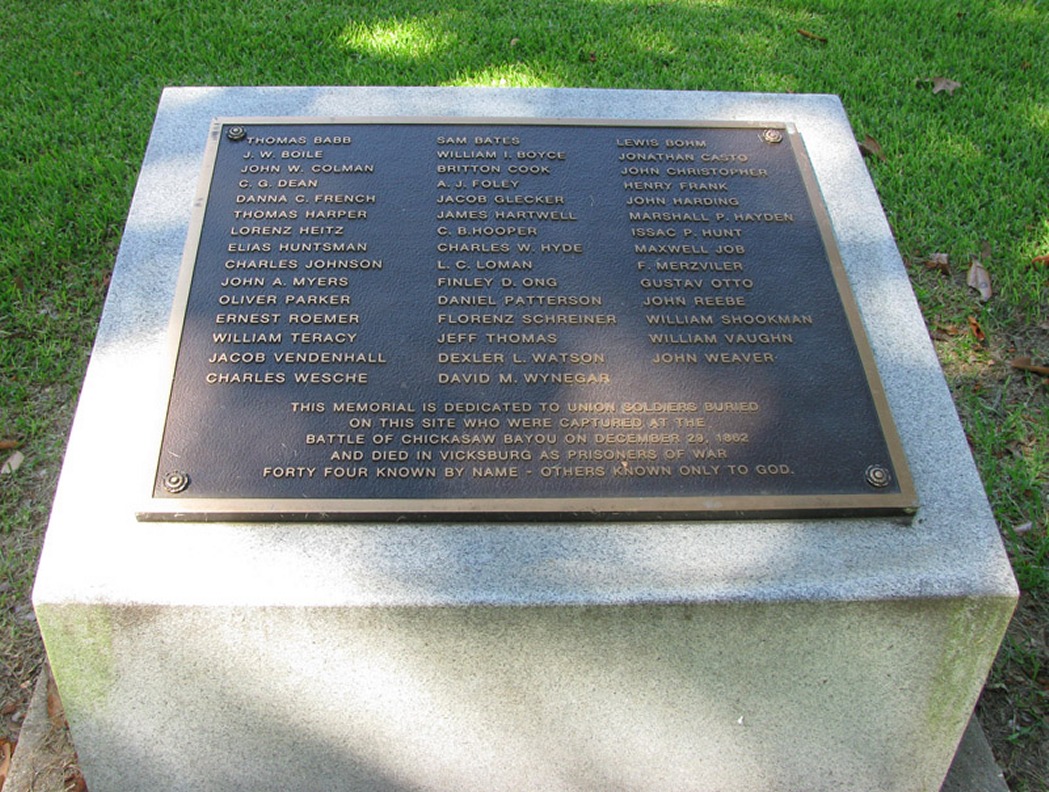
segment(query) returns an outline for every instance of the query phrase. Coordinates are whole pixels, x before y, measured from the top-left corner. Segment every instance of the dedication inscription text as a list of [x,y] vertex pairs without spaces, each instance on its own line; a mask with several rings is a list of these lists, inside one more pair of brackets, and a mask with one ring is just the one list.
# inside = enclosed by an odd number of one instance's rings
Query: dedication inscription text
[[208,182],[189,240],[177,317],[177,357],[151,502],[142,519],[233,519],[424,515],[726,516],[912,512],[913,490],[803,145],[791,126],[440,118],[339,121],[236,119],[215,122],[206,163]]

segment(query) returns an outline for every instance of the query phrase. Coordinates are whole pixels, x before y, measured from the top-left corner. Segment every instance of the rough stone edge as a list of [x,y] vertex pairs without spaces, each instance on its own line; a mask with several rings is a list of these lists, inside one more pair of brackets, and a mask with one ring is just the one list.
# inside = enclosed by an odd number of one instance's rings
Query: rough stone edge
[[[68,728],[55,727],[48,715],[48,684],[51,677],[50,666],[46,665],[39,676],[21,732],[21,737],[13,756],[10,775],[3,787],[3,792],[64,792],[68,789],[66,769],[76,765],[77,756],[69,737]],[[995,761],[989,744],[975,715],[972,715],[940,792],[1010,792],[1002,774]]]
[[50,667],[46,662],[38,678],[20,733],[20,738],[13,755],[10,774],[3,786],[3,792],[66,792],[70,788],[67,783],[67,769],[76,768],[77,757],[69,735],[68,727],[56,727],[51,721],[48,711],[48,688],[51,677]]
[[991,747],[975,714],[973,714],[965,731],[940,792],[1009,792],[1009,789],[991,751]]

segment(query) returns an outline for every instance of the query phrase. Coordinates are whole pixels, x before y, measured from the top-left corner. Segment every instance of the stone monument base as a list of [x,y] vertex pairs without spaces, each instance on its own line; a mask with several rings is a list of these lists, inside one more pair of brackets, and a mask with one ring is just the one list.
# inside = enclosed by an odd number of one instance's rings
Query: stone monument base
[[[76,755],[66,728],[57,726],[48,711],[48,688],[51,677],[49,668],[45,668],[38,681],[23,727],[5,786],[6,792],[67,792],[69,779],[77,779],[79,772]],[[1009,792],[978,721],[974,717],[969,723],[942,787],[942,792]],[[286,788],[300,789],[295,779],[287,779]]]
[[[165,91],[142,170],[65,460],[34,593],[35,608],[91,792],[182,790],[691,790],[910,792],[940,788],[1018,596],[1008,562],[909,283],[840,102],[835,97],[639,91],[344,88],[197,88]],[[214,116],[339,117],[437,115],[790,122],[807,146],[921,504],[912,517],[592,523],[503,521],[464,523],[143,523],[135,520],[156,464],[156,412],[167,396],[167,327],[209,125]]]

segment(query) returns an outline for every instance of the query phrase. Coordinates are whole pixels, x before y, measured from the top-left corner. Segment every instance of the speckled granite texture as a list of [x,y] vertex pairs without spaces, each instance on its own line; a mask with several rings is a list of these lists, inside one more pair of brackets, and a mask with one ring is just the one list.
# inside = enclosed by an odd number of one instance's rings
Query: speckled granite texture
[[[144,162],[73,430],[34,591],[37,614],[91,792],[155,790],[698,790],[913,791],[939,789],[1018,595],[1006,556],[907,278],[840,102],[834,97],[648,91],[415,88],[196,88],[165,91]],[[779,121],[796,123],[810,153],[922,504],[916,518],[635,524],[145,524],[134,517],[150,489],[159,406],[165,401],[166,328],[209,125],[215,116],[348,116],[358,115],[526,116]]]

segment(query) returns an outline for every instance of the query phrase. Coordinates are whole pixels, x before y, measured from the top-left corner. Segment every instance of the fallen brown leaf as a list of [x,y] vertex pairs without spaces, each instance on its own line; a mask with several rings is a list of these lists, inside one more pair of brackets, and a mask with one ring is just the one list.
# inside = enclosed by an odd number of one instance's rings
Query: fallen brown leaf
[[16,450],[0,465],[0,475],[7,475],[15,473],[25,460],[25,456],[21,452]]
[[1022,442],[1018,441],[1010,442],[1007,447],[1010,453],[1017,458],[1024,458],[1028,451],[1027,446]]
[[1045,376],[1049,376],[1049,366],[1038,365],[1034,364],[1032,358],[1028,356],[1024,356],[1013,359],[1009,364],[1013,368],[1030,372]]
[[975,257],[972,258],[970,268],[967,275],[967,285],[980,293],[980,298],[982,302],[986,302],[993,296],[990,275],[981,263]]
[[946,92],[952,96],[955,89],[961,87],[961,83],[945,77],[935,77],[931,79],[933,86],[933,94],[937,94],[942,92]]
[[52,675],[48,672],[47,685],[47,706],[48,718],[53,728],[60,730],[66,728],[66,718],[64,712],[64,708],[56,684]]
[[5,738],[0,738],[0,788],[1,790],[9,775],[14,745],[10,741]]
[[0,439],[0,451],[11,450],[18,449],[21,445],[21,441],[16,440],[12,439]]
[[949,260],[949,256],[945,253],[932,253],[925,262],[925,268],[939,271],[945,275],[950,275]]
[[797,33],[805,38],[823,43],[827,43],[828,39],[811,32],[804,29],[797,29]]
[[73,767],[67,770],[64,780],[65,788],[65,792],[88,792],[86,782],[78,767]]
[[1032,263],[1049,264],[1049,254],[1045,255],[1038,256],[1032,259]]
[[864,140],[858,144],[861,153],[865,156],[874,156],[883,162],[888,160],[883,150],[878,141],[868,134],[865,134]]
[[985,334],[976,318],[969,315],[968,320],[969,327],[972,334],[978,341],[982,342],[986,340]]

